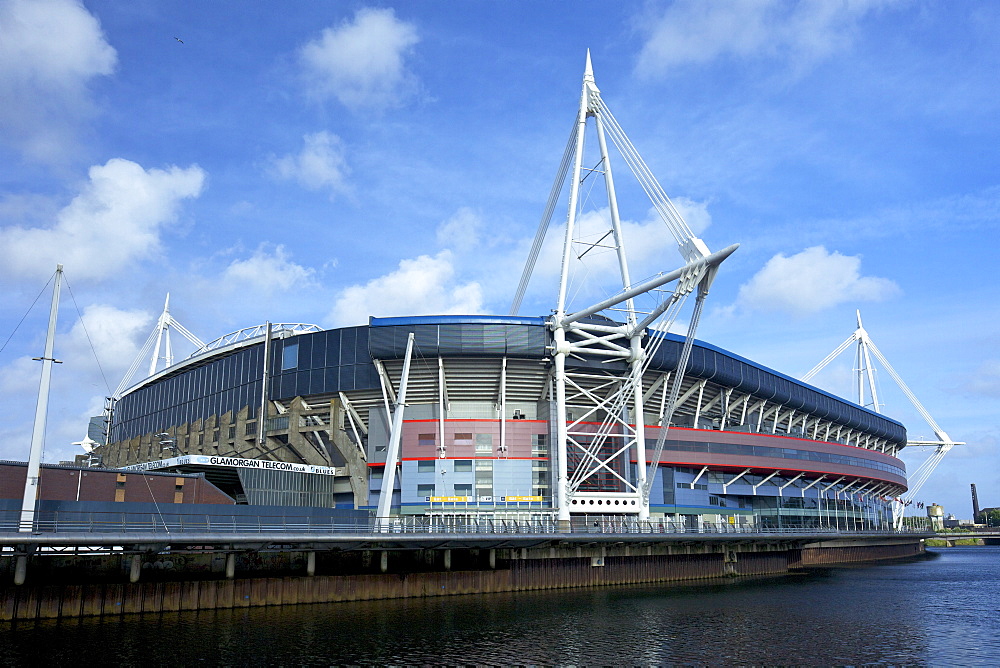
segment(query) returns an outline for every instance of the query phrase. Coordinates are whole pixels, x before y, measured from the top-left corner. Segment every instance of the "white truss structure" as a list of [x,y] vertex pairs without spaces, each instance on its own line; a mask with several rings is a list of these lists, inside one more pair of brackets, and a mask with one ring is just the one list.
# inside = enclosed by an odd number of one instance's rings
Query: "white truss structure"
[[144,378],[151,377],[157,373],[172,366],[175,360],[171,340],[171,330],[178,332],[197,349],[184,359],[191,359],[212,351],[259,338],[265,337],[270,325],[272,337],[280,338],[304,333],[322,331],[318,325],[302,323],[267,323],[241,329],[224,335],[206,343],[192,333],[170,314],[168,292],[163,310],[156,324],[111,398],[117,400],[134,381],[145,360],[149,360],[148,372]]
[[312,332],[324,331],[318,325],[302,323],[266,323],[245,328],[224,335],[206,344],[201,344],[198,349],[189,355],[188,359],[193,358],[214,350],[245,341],[266,336],[268,325],[271,329],[271,336],[277,338]]
[[[938,440],[907,440],[907,446],[935,448],[926,460],[908,476],[908,490],[903,496],[896,499],[893,506],[894,524],[900,527],[905,507],[911,503],[945,455],[956,445],[962,445],[966,443],[953,441],[931,416],[874,343],[863,326],[860,311],[857,311],[857,328],[850,336],[801,379],[807,382],[850,346],[856,343],[855,364],[858,396],[857,403],[880,413],[883,405],[879,402],[875,371],[871,358],[875,358],[881,364],[933,431]],[[869,390],[870,403],[866,402],[865,393],[866,383]]]
[[[549,322],[554,338],[553,351],[556,422],[554,500],[560,521],[568,521],[571,513],[616,512],[648,517],[650,490],[678,395],[703,304],[720,263],[737,248],[736,244],[714,254],[691,231],[603,101],[595,82],[588,52],[578,113],[511,308],[512,315],[518,311],[563,186],[572,166],[557,307]],[[645,192],[676,243],[685,264],[678,269],[635,284],[630,277],[607,141],[609,137]],[[598,246],[615,250],[622,289],[614,296],[586,308],[569,312],[567,297],[576,226],[581,210],[581,183],[591,175],[603,177],[611,228],[582,254]],[[642,377],[663,338],[649,333],[654,324],[661,332],[670,328],[691,292],[698,293],[682,355],[667,397],[661,433],[652,453],[647,453]],[[567,371],[567,356],[598,364],[619,360],[629,365],[627,374],[604,371]],[[600,157],[594,168],[583,168],[585,136],[592,120]],[[638,312],[634,301],[645,294],[658,299],[649,312]],[[624,325],[603,319],[597,315],[608,308],[624,313]],[[633,474],[629,462],[632,457],[639,463]],[[673,282],[672,291],[663,288]]]
[[172,316],[169,311],[169,292],[165,300],[164,307],[152,331],[112,396],[116,398],[120,397],[124,390],[129,387],[142,364],[145,359],[149,358],[148,377],[157,373],[161,360],[163,364],[160,370],[173,365],[174,359],[170,336],[171,329],[175,330],[195,346],[201,348],[206,345]]

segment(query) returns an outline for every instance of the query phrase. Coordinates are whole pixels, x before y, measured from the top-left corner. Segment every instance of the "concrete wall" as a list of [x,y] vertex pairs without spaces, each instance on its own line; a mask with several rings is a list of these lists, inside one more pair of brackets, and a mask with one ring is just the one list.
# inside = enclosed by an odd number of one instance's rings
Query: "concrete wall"
[[[787,544],[759,543],[562,547],[498,550],[483,549],[331,552],[239,553],[209,553],[185,557],[182,553],[102,556],[103,579],[101,573],[57,573],[53,564],[28,565],[35,578],[20,586],[11,585],[12,558],[0,558],[0,620],[58,618],[152,612],[451,595],[644,583],[781,574],[804,566],[913,556],[922,552],[922,544],[917,540],[896,543],[824,546],[818,543],[802,549]],[[128,571],[134,566],[142,580],[128,583]],[[227,561],[232,560],[232,577],[226,579]]]

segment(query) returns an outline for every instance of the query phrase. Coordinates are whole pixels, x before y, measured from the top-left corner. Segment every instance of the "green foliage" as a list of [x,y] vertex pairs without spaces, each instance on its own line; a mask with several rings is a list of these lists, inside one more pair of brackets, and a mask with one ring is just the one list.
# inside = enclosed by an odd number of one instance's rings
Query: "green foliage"
[[925,539],[925,546],[930,547],[949,547],[950,545],[961,546],[975,546],[983,544],[980,538],[963,538],[955,539],[949,543],[948,540],[940,538]]
[[986,510],[980,512],[976,519],[977,523],[985,524],[991,527],[1000,527],[1000,508],[989,509],[988,513]]

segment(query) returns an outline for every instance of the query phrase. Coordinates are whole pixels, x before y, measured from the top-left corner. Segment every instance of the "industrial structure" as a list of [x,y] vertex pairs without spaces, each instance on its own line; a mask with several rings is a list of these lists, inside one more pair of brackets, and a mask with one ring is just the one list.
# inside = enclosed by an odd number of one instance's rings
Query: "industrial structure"
[[[907,442],[903,425],[871,410],[694,338],[702,307],[720,266],[737,246],[713,252],[689,228],[608,109],[595,83],[588,55],[577,117],[509,315],[371,318],[368,325],[327,330],[304,324],[268,324],[235,332],[203,346],[182,362],[172,363],[169,329],[178,325],[165,308],[144,352],[152,352],[149,377],[114,397],[107,444],[97,448],[105,466],[194,472],[238,478],[241,502],[272,503],[278,496],[296,504],[368,508],[380,517],[416,515],[544,517],[567,522],[574,514],[628,515],[640,520],[664,518],[696,527],[706,522],[781,527],[881,528],[892,523],[891,503],[906,492],[906,472],[897,455]],[[614,145],[661,217],[680,254],[681,266],[637,282],[630,276],[608,144]],[[526,317],[517,315],[554,212],[568,183],[569,194],[558,296],[551,317]],[[616,294],[595,304],[573,305],[570,288],[574,261],[601,252],[616,258]],[[577,223],[598,190],[604,198],[598,208],[607,228],[601,235],[582,236]],[[690,295],[695,297],[685,336],[667,333]],[[201,342],[181,327],[189,341]]]

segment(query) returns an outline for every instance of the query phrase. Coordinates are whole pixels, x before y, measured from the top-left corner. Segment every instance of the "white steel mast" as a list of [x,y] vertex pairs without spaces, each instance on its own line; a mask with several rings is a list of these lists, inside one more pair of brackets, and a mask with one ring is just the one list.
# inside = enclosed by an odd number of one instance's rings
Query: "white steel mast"
[[906,384],[872,340],[862,323],[860,311],[857,311],[857,329],[825,358],[805,375],[801,380],[808,381],[835,359],[852,344],[856,342],[858,404],[866,408],[864,391],[866,380],[872,400],[871,407],[876,412],[881,413],[871,356],[875,357],[883,366],[897,385],[935,434],[937,440],[907,440],[906,447],[933,447],[934,451],[928,457],[917,469],[909,474],[907,493],[894,500],[893,509],[894,525],[899,528],[905,508],[912,501],[943,458],[956,445],[964,445],[964,442],[956,442],[942,429]]
[[198,349],[203,349],[207,345],[192,333],[170,314],[169,307],[170,296],[167,292],[163,310],[157,320],[156,324],[111,397],[112,401],[118,398],[134,379],[147,356],[149,357],[148,377],[157,373],[160,359],[164,361],[164,369],[170,367],[174,360],[169,330],[174,329]]
[[59,362],[53,358],[55,333],[63,272],[63,267],[60,263],[56,268],[54,285],[43,357],[33,359],[42,361],[42,369],[28,461],[19,528],[19,532],[30,532],[33,530],[39,490],[41,458],[44,442],[52,365]]
[[[714,254],[691,231],[607,107],[597,89],[588,50],[578,114],[511,308],[512,315],[518,310],[567,174],[571,178],[556,309],[548,324],[552,331],[556,422],[554,500],[560,522],[568,522],[572,513],[629,513],[644,519],[649,515],[649,493],[697,323],[700,308],[720,263],[738,247],[734,245]],[[601,175],[607,197],[610,229],[601,239],[610,238],[616,253],[621,289],[616,295],[586,308],[570,312],[568,298],[575,230],[581,206],[580,184],[590,175]],[[681,268],[634,284],[630,275],[607,141],[609,137],[652,203],[675,242],[685,263]],[[662,337],[649,334],[648,328],[657,323],[662,332],[674,321],[687,296],[696,290],[699,296],[667,409],[667,416],[652,457],[648,455],[644,432],[643,375]],[[628,364],[627,377],[568,370],[566,357],[603,362],[619,360]],[[634,300],[675,281],[676,285],[649,314],[638,312]],[[593,118],[599,154],[595,168],[583,169],[585,135]],[[624,324],[595,320],[592,316],[612,307],[624,312]],[[633,458],[637,463],[634,473],[626,463]],[[568,404],[574,405],[574,415],[569,415]]]

